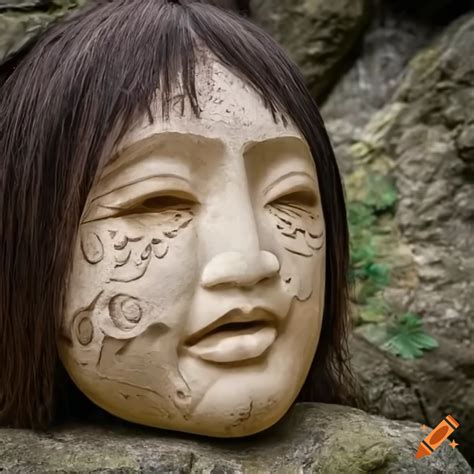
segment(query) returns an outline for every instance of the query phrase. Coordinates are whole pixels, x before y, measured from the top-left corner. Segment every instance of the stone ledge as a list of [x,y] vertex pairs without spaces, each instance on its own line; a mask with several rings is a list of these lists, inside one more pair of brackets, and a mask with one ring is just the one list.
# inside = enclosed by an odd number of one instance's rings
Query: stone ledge
[[266,432],[244,439],[214,439],[150,429],[118,422],[106,425],[73,425],[42,433],[24,430],[0,429],[0,471],[28,473],[65,472],[180,473],[294,473],[319,472],[327,474],[376,472],[381,473],[442,473],[446,472],[471,473],[471,469],[460,453],[446,442],[432,455],[419,460],[414,459],[418,444],[426,435],[416,423],[394,421],[368,414],[356,409],[334,405],[305,403],[296,405],[282,421]]

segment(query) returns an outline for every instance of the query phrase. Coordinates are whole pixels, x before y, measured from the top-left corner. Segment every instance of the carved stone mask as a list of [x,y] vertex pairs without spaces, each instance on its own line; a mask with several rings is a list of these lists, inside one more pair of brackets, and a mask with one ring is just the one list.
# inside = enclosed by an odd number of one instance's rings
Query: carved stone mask
[[214,436],[244,436],[263,430],[278,421],[290,407],[304,383],[319,340],[324,301],[325,265],[325,228],[315,166],[305,139],[290,121],[275,120],[256,91],[215,60],[198,63],[196,79],[201,115],[196,118],[188,105],[177,98],[168,118],[162,118],[159,99],[153,105],[153,123],[146,117],[129,131],[90,192],[78,232],[59,344],[60,357],[78,388],[100,407],[121,418],[150,426]]

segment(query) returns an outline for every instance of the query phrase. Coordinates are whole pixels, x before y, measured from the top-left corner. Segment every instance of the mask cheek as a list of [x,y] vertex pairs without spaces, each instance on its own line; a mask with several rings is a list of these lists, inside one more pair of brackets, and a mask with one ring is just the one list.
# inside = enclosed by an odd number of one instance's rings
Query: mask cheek
[[[79,232],[71,272],[69,276],[65,316],[62,322],[62,335],[80,349],[88,352],[89,347],[101,345],[103,336],[119,339],[132,339],[144,332],[153,324],[162,324],[169,329],[176,313],[168,302],[170,290],[165,283],[176,279],[183,283],[170,288],[182,296],[183,291],[189,293],[189,289],[181,279],[165,278],[170,272],[172,276],[180,266],[182,247],[191,244],[194,235],[191,224],[193,215],[190,211],[169,209],[156,216],[139,215],[127,218],[105,220],[83,224]],[[164,245],[168,251],[163,251]]]
[[[153,222],[130,222],[125,220],[116,223],[88,224],[81,229],[76,247],[62,329],[62,358],[79,387],[88,394],[94,395],[101,391],[94,385],[99,381],[117,386],[123,397],[146,396],[167,415],[178,412],[185,417],[192,401],[189,389],[179,370],[177,352],[181,316],[186,317],[187,297],[192,293],[194,278],[189,277],[192,259],[186,249],[193,248],[194,234],[190,218],[181,213],[186,220],[167,219],[159,226],[152,226]],[[186,264],[188,278],[176,278],[177,270]],[[106,399],[108,406],[115,406],[116,399],[111,395]],[[168,252],[162,252],[161,243],[167,244]]]
[[293,297],[300,301],[306,301],[311,297],[316,283],[315,279],[322,278],[320,274],[324,269],[325,244],[324,221],[307,210],[300,208],[296,209],[291,206],[280,205],[270,206],[266,206],[273,242],[276,248],[275,253],[278,257],[281,264],[280,273],[287,292]]

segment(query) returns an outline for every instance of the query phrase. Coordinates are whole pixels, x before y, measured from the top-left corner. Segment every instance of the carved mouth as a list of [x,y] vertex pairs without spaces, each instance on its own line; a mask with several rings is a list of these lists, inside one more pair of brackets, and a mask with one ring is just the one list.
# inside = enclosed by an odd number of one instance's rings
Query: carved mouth
[[187,342],[189,351],[203,360],[221,363],[243,361],[261,356],[273,343],[277,336],[277,331],[274,325],[274,319],[270,313],[260,309],[256,309],[247,313],[237,310],[231,311],[210,326],[192,336]]
[[192,338],[188,344],[189,345],[194,345],[198,343],[202,340],[206,338],[210,337],[216,334],[221,334],[225,337],[227,335],[229,336],[241,334],[251,334],[268,325],[268,322],[262,321],[249,321],[247,322],[233,322],[224,324],[214,329],[207,332],[202,336],[198,338]]
[[196,344],[203,339],[208,337],[221,331],[227,332],[256,329],[260,329],[257,326],[264,324],[274,324],[276,317],[271,313],[261,308],[244,308],[235,308],[229,311],[211,323],[196,332],[189,337],[186,344],[189,346]]

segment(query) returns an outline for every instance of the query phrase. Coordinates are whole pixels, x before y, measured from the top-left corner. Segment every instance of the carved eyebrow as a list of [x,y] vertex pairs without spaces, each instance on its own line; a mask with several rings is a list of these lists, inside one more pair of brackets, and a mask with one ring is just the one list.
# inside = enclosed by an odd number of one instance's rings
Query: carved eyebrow
[[273,189],[276,185],[285,180],[293,176],[304,176],[310,179],[312,183],[316,184],[313,176],[312,176],[308,173],[304,171],[293,171],[283,175],[278,178],[273,182],[264,188],[263,193],[265,195]]
[[159,173],[157,174],[153,174],[144,176],[123,184],[123,185],[113,188],[113,189],[95,197],[90,201],[91,203],[95,201],[100,198],[102,198],[117,191],[132,185],[143,182],[150,179],[157,178],[172,178],[177,179],[189,184],[189,180],[186,178],[180,175],[172,173]]
[[[106,170],[123,156],[133,153],[137,149],[148,146],[158,146],[163,144],[167,140],[173,139],[181,145],[185,142],[195,145],[197,140],[199,141],[220,146],[224,144],[220,139],[192,133],[180,131],[176,131],[162,130],[143,137],[115,151],[107,161],[105,167]],[[134,160],[142,158],[145,155],[142,153],[138,153]]]
[[301,147],[301,145],[305,146],[306,144],[305,140],[301,137],[296,135],[290,134],[284,134],[282,135],[278,134],[276,135],[272,135],[266,136],[255,141],[251,140],[246,142],[243,150],[245,154],[252,152],[255,148],[264,147],[269,145],[276,144],[284,140],[289,142],[292,146]]

